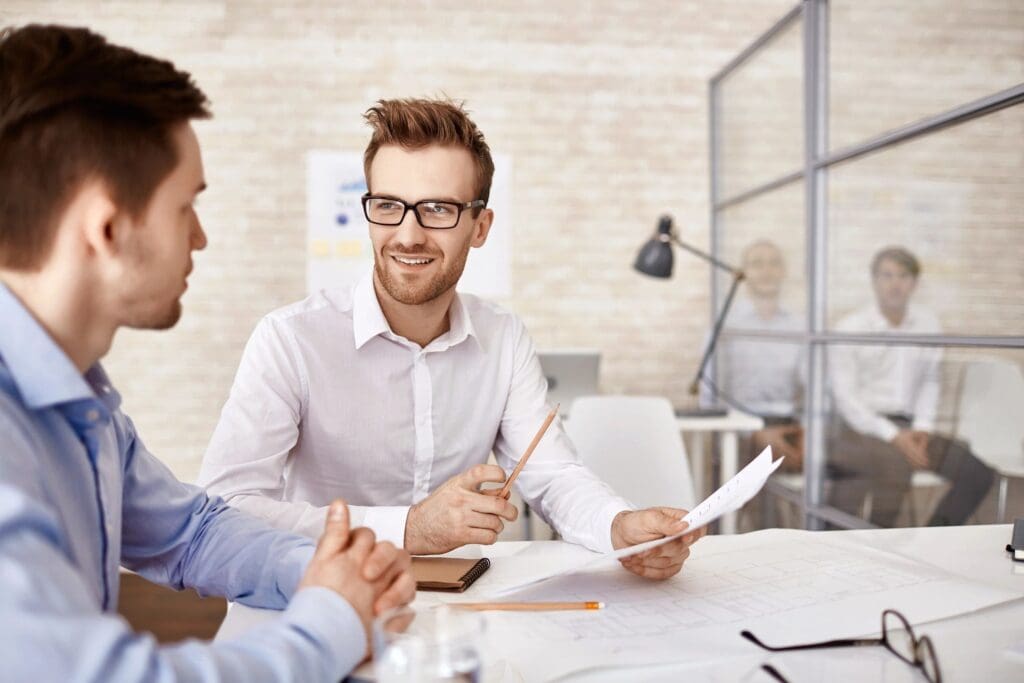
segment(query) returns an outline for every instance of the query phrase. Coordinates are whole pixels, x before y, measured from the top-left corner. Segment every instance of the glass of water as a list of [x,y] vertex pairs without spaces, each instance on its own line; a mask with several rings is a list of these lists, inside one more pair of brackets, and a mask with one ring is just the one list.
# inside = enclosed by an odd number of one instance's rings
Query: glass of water
[[483,615],[477,612],[454,609],[442,605],[422,608],[401,607],[384,613],[375,620],[373,629],[374,647],[374,672],[378,683],[431,683],[452,682],[479,683],[482,678],[482,652],[484,647],[485,623]]

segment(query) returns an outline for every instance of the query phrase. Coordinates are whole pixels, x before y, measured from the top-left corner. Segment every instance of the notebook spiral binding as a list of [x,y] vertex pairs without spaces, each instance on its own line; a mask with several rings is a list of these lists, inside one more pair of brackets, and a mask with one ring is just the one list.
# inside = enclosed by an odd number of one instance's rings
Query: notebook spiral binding
[[481,558],[481,560],[476,563],[461,577],[460,581],[467,585],[467,586],[472,583],[490,567],[490,560],[487,558]]

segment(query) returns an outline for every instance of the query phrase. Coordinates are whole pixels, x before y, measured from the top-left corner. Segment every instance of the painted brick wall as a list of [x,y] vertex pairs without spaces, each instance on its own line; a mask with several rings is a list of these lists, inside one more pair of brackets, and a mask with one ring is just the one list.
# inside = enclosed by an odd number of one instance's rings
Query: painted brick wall
[[[147,2],[5,0],[0,10],[0,25],[38,21],[88,25],[117,42],[167,57],[194,74],[213,102],[216,119],[198,124],[210,187],[199,203],[211,245],[197,257],[182,321],[172,332],[120,332],[107,365],[148,445],[183,478],[192,479],[227,393],[244,343],[261,314],[304,295],[305,231],[305,151],[314,148],[363,149],[368,136],[359,115],[377,98],[446,94],[466,100],[494,150],[514,157],[513,295],[503,302],[522,315],[540,347],[589,346],[602,349],[604,391],[664,394],[682,403],[707,323],[707,269],[682,255],[672,282],[651,281],[630,271],[631,260],[663,211],[674,213],[683,238],[699,246],[708,245],[708,78],[794,4],[793,0],[677,0],[568,2],[500,0],[479,4],[456,2],[171,1]],[[796,256],[790,271],[802,274],[801,206],[778,201],[779,225],[794,226],[784,240]],[[755,136],[732,149],[762,157],[775,152]],[[965,83],[992,66],[976,54],[962,66]],[[996,23],[1019,15],[1008,1],[983,15]],[[947,49],[943,33],[915,47],[917,56]],[[759,227],[735,230],[737,242],[770,226],[762,213]],[[783,113],[765,107],[764,115],[792,124],[791,102]],[[993,57],[1014,67],[1013,54],[1002,44]],[[753,227],[759,212],[750,207],[744,220]],[[846,120],[857,123],[864,114],[852,108]],[[914,41],[917,32],[899,32],[903,41]],[[1019,282],[1011,266],[1007,285]]]

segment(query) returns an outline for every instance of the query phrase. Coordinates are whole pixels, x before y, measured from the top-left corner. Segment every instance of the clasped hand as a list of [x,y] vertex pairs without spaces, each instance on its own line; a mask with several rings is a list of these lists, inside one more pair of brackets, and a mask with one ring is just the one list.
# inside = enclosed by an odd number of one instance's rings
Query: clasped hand
[[377,543],[373,531],[364,527],[350,529],[349,509],[341,499],[334,501],[329,508],[325,529],[319,540],[315,553],[297,589],[317,586],[331,589],[340,595],[353,607],[360,619],[366,636],[367,654],[371,648],[370,636],[372,619],[386,610],[410,603],[415,596],[415,582],[409,570],[411,561],[409,554],[386,541]]

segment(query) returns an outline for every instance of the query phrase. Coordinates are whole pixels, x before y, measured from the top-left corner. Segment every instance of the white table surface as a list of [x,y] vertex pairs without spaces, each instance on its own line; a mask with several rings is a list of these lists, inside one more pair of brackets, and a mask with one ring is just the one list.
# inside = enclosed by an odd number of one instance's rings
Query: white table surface
[[764,427],[764,422],[761,417],[734,409],[730,409],[726,415],[712,416],[677,416],[677,422],[681,430],[690,431],[704,431],[711,432],[734,431],[755,431]]
[[[920,635],[928,635],[935,645],[945,683],[961,681],[1024,681],[1024,655],[1017,657],[1006,652],[1012,645],[1024,643],[1024,563],[1013,563],[1004,549],[1010,535],[1011,525],[816,532],[792,532],[806,535],[806,542],[824,541],[837,533],[878,549],[895,552],[974,580],[1014,591],[1022,598],[976,612],[914,627]],[[782,665],[795,655],[762,653],[752,646],[751,656],[724,663],[694,665],[644,666],[638,661],[631,669],[611,669],[581,672],[567,679],[583,681],[654,680],[679,681],[684,675],[690,680],[772,680],[758,670],[761,663],[769,661]],[[795,656],[829,662],[829,657],[857,657],[859,661],[876,660],[885,674],[872,676],[881,681],[924,681],[908,665],[896,666],[883,648],[852,648],[843,650],[812,651]],[[277,614],[271,610],[263,610],[232,604],[215,639],[228,639]],[[765,533],[706,537],[692,551],[699,554],[702,547],[718,550],[737,550],[765,543]],[[498,558],[520,552],[528,542],[509,542],[487,547],[468,547],[462,550],[465,555]],[[415,604],[425,606],[449,599],[445,593],[419,593]],[[830,680],[852,680],[832,671]],[[512,672],[506,672],[505,681],[521,680]]]
[[[716,488],[733,477],[738,470],[738,441],[740,432],[751,432],[764,428],[764,422],[761,417],[730,408],[728,414],[721,416],[677,416],[677,423],[681,431],[687,434],[709,432],[718,434],[720,459],[719,477],[712,489]],[[703,443],[692,443],[694,452],[690,454],[691,476],[697,487],[696,496],[698,501],[712,491],[703,491],[704,477]],[[731,534],[736,532],[736,512],[725,514],[720,520],[719,529],[721,533]]]

